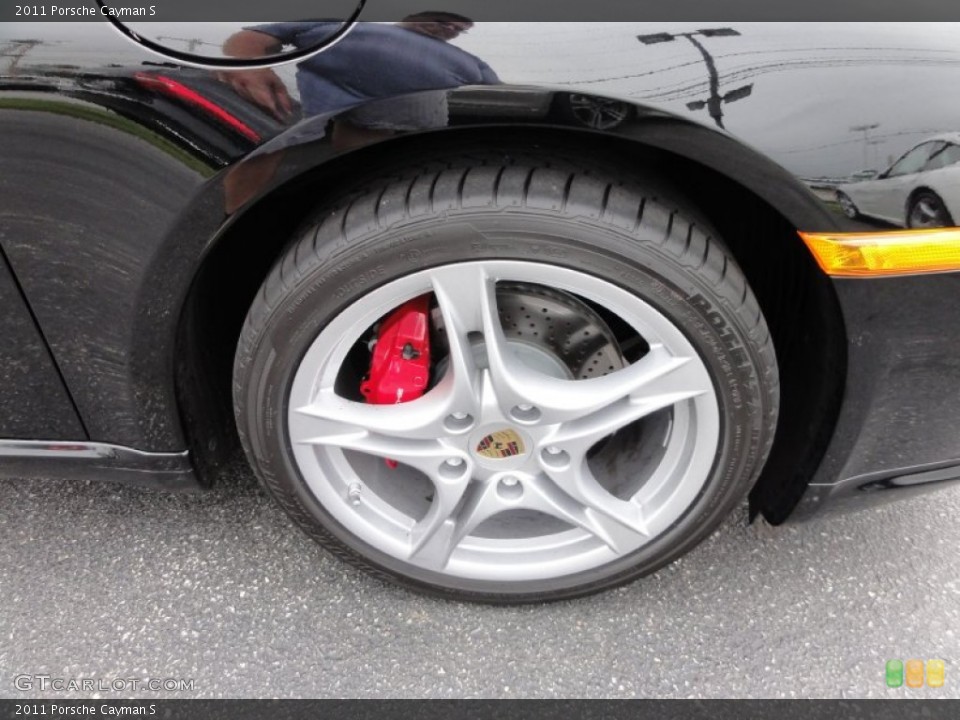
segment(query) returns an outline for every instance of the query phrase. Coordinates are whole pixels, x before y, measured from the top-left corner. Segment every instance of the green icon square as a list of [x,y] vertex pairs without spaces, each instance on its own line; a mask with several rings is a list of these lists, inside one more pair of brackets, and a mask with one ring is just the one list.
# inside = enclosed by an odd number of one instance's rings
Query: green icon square
[[900,660],[888,660],[886,664],[886,685],[891,688],[902,687],[904,680],[904,663]]

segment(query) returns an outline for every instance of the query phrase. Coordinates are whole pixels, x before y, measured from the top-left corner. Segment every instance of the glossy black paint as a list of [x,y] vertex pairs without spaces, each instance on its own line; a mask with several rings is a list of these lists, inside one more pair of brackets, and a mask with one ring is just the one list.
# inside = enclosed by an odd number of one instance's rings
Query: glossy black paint
[[886,501],[886,496],[936,489],[960,476],[960,434],[957,429],[960,376],[960,332],[954,299],[960,294],[960,275],[955,273],[916,277],[890,278],[882,281],[846,280],[835,283],[848,324],[850,365],[844,401],[830,448],[797,510],[797,517],[811,514],[828,502],[844,500],[844,504]]
[[[201,167],[176,148],[127,116],[117,120],[100,106],[68,96],[45,97],[25,108],[0,110],[0,131],[4,135],[2,244],[10,263],[37,318],[92,438],[146,450],[176,450],[183,441],[175,413],[171,413],[169,385],[172,377],[172,355],[157,335],[138,336],[137,297],[153,271],[152,262],[173,219],[180,213],[202,181]],[[152,351],[153,362],[139,365],[129,351],[134,338]],[[151,312],[171,312],[151,298]]]
[[[180,67],[131,44],[105,24],[86,23],[82,33],[48,25],[21,26],[0,38],[9,51],[0,72],[0,243],[65,380],[65,391],[48,359],[34,362],[46,385],[30,427],[13,425],[5,437],[25,437],[46,426],[42,439],[86,438],[72,405],[77,407],[92,440],[160,453],[179,453],[189,447],[197,464],[228,445],[232,421],[209,377],[229,384],[229,371],[190,328],[229,328],[236,320],[237,307],[218,307],[218,289],[255,288],[311,204],[374,168],[380,159],[440,147],[456,148],[503,133],[567,144],[572,151],[598,143],[641,161],[651,149],[691,196],[707,194],[706,178],[720,177],[776,211],[792,228],[810,231],[865,229],[841,216],[829,188],[835,182],[960,121],[960,97],[942,91],[960,79],[960,28],[872,26],[868,23],[798,29],[782,24],[737,23],[734,33],[713,33],[689,22],[604,25],[480,25],[457,43],[493,66],[503,84],[467,88],[443,87],[419,96],[370,99],[362,112],[383,114],[391,101],[445,103],[447,122],[398,132],[360,134],[342,143],[343,113],[303,118],[299,101],[285,118],[244,99],[214,71]],[[950,360],[951,312],[960,293],[954,274],[934,277],[833,283],[843,312],[823,322],[849,338],[847,371],[836,433],[821,440],[802,482],[809,482],[827,440],[831,441],[801,508],[819,506],[831,487],[879,472],[894,477],[960,456],[955,437],[944,436],[956,414],[950,402],[958,377]],[[234,252],[245,258],[228,277],[213,277]],[[16,400],[0,395],[0,425],[14,415]],[[277,74],[295,96],[295,67],[285,66]],[[797,237],[777,232],[768,242],[801,244]],[[0,472],[16,475],[15,467],[0,463]]]
[[86,439],[86,433],[72,404],[48,349],[24,301],[21,291],[9,269],[4,256],[0,252],[0,307],[2,311],[3,340],[0,344],[0,409],[0,437],[22,439],[41,437],[57,440],[64,439]]

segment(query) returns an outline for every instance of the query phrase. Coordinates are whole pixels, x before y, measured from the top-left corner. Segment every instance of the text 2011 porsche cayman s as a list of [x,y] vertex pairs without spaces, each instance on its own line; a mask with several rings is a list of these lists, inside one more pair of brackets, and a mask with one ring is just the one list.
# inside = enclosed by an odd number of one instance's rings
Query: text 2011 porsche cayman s
[[[157,17],[95,13],[85,20],[51,16],[48,4],[5,9],[0,39],[0,471],[4,477],[103,478],[171,489],[207,487],[240,447],[268,492],[307,533],[345,560],[411,587],[461,599],[520,602],[580,596],[646,575],[690,550],[742,502],[772,523],[946,486],[960,475],[960,234],[948,209],[960,206],[960,183],[949,184],[960,107],[960,24],[867,22],[851,3],[811,2],[780,20],[757,2],[692,3],[600,3],[525,12],[522,3],[324,2],[288,1],[218,9],[159,3]],[[850,210],[881,187],[886,211]],[[936,3],[920,0],[909,11],[942,20]],[[129,5],[89,0],[94,10]]]

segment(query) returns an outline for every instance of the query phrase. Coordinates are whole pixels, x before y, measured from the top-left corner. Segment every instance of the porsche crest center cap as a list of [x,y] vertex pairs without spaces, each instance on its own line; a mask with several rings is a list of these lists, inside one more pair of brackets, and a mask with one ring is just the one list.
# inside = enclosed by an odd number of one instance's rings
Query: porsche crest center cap
[[505,429],[487,435],[481,439],[476,448],[476,453],[481,456],[492,459],[505,459],[521,455],[526,452],[523,440],[519,434],[513,429]]

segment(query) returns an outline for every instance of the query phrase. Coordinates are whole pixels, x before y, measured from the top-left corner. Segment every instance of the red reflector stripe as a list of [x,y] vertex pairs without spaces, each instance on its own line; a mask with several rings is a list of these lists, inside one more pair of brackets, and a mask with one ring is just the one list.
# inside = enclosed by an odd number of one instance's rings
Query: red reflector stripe
[[142,73],[136,73],[133,78],[143,86],[181,101],[186,104],[200,109],[216,118],[252,142],[261,142],[261,136],[255,131],[236,117],[219,106],[183,84],[165,76]]

